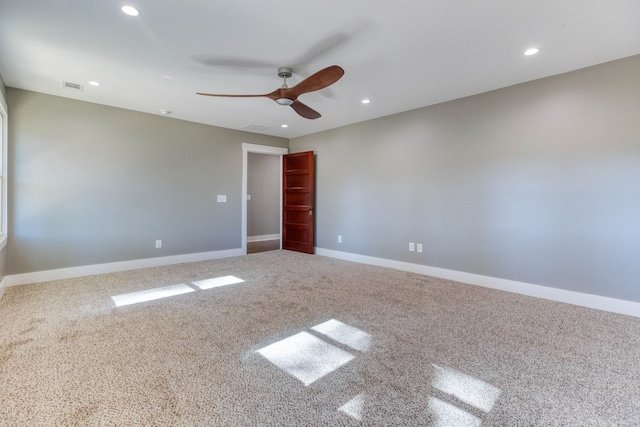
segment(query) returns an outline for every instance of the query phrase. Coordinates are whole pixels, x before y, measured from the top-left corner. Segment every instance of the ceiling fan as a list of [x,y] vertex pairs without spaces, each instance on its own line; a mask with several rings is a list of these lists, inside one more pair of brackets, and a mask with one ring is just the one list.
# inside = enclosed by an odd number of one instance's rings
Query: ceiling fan
[[271,99],[281,105],[290,106],[301,116],[308,119],[317,119],[322,115],[296,99],[303,94],[320,90],[326,88],[339,80],[344,75],[344,71],[340,66],[334,65],[323,69],[308,77],[293,87],[289,88],[286,83],[286,79],[292,76],[292,69],[288,67],[282,67],[278,68],[278,76],[284,79],[282,86],[270,93],[265,94],[247,95],[216,94],[202,93],[196,93],[199,95],[221,97],[237,97],[241,98],[250,97],[266,97]]

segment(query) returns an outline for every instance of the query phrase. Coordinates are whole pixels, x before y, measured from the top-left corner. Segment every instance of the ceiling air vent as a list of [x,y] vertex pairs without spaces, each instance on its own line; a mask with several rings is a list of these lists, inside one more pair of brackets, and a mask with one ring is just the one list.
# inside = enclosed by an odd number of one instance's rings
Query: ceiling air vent
[[251,132],[260,132],[265,130],[269,128],[268,126],[264,126],[255,124],[247,124],[240,129]]
[[67,82],[63,82],[63,86],[65,89],[69,89],[79,91],[83,91],[83,85],[75,83]]

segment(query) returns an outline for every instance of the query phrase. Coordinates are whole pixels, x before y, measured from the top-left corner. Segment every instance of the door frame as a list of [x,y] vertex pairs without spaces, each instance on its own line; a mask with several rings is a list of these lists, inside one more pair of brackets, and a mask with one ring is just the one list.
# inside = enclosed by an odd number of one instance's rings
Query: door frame
[[249,143],[242,143],[243,157],[242,194],[242,215],[241,248],[244,255],[247,255],[247,209],[248,175],[248,153],[253,153],[273,155],[278,155],[280,160],[279,176],[280,184],[280,201],[279,205],[280,211],[280,248],[282,248],[282,207],[283,203],[282,196],[283,179],[282,174],[282,156],[289,153],[289,148],[262,145]]

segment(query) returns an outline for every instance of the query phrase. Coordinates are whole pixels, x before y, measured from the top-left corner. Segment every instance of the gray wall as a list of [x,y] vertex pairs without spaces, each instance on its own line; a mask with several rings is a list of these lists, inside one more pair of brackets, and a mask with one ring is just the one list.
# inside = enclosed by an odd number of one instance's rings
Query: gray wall
[[[12,274],[162,256],[241,248],[242,142],[287,147],[286,139],[242,132],[20,90],[8,88],[9,120],[9,235],[7,273]],[[216,203],[218,194],[226,194],[228,203]],[[154,249],[155,239],[163,239],[163,249]]]
[[248,157],[247,182],[248,193],[252,199],[247,201],[247,237],[280,234],[280,156],[255,153],[249,152]]
[[[640,302],[640,55],[622,60],[463,99],[291,140],[290,152],[317,151],[317,247],[409,262]],[[424,243],[424,253],[408,252],[409,241]],[[337,234],[343,235],[343,244],[337,244]]]

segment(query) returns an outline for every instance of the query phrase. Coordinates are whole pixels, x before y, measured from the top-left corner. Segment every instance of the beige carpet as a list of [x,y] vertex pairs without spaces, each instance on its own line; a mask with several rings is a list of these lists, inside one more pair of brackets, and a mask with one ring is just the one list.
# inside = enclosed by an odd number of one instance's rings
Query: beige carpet
[[[148,269],[10,288],[0,302],[0,426],[80,425],[283,426],[343,425],[348,426],[450,426],[640,425],[640,319],[618,315],[392,270],[283,251],[275,251],[234,258]],[[138,292],[154,288],[189,293],[116,307]]]

